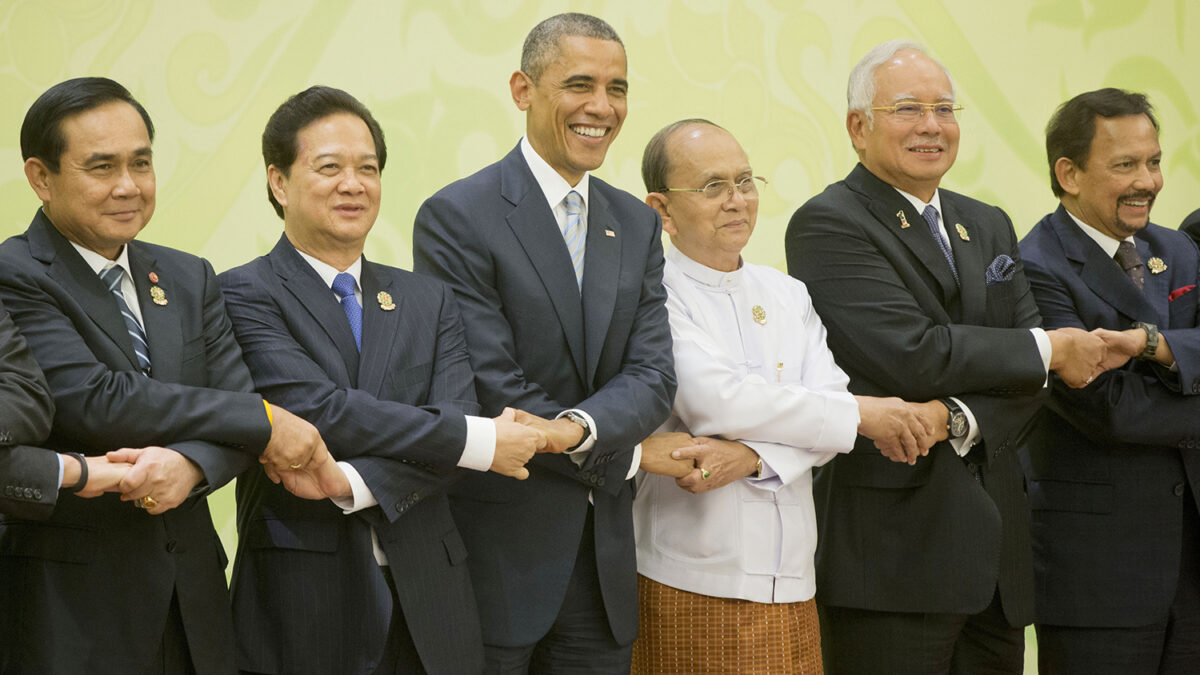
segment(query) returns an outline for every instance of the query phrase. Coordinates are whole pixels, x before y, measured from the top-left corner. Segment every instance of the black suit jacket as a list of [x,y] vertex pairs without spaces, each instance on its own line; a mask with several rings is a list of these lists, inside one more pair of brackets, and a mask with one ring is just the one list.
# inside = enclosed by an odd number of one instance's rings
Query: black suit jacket
[[[894,396],[917,402],[954,395],[971,409],[983,436],[970,454],[971,468],[943,441],[913,466],[886,460],[867,438],[859,436],[854,449],[819,470],[814,487],[818,512],[817,590],[819,602],[837,606],[899,612],[978,613],[988,605],[998,584],[1005,614],[1012,626],[1032,621],[1032,582],[1027,509],[1016,451],[1019,434],[1038,407],[1046,372],[1030,329],[1040,320],[1020,264],[1012,224],[1001,210],[944,189],[940,191],[942,208],[961,283],[959,289],[923,218],[901,194],[859,164],[844,181],[835,183],[801,207],[792,218],[785,236],[789,273],[805,282],[829,335],[829,347],[850,378],[850,391],[859,395]],[[985,268],[999,255],[1009,255],[1018,264],[1008,281],[985,283]],[[957,235],[956,223],[963,225],[970,241]]]
[[[166,514],[152,516],[111,494],[88,500],[65,494],[45,523],[0,517],[0,641],[0,672],[145,672],[160,642],[173,594],[177,597],[194,665],[201,674],[234,670],[231,618],[224,577],[225,555],[212,523],[204,496],[250,466],[269,440],[270,430],[260,395],[248,393],[252,384],[234,337],[211,266],[202,259],[175,250],[134,241],[127,247],[148,341],[154,376],[148,378],[137,372],[135,357],[114,297],[73,247],[39,211],[27,231],[0,244],[0,295],[29,344],[49,383],[57,410],[47,447],[92,455],[123,447],[167,446],[196,462],[204,474],[203,489]],[[156,273],[168,304],[154,305],[149,294],[149,273]]]
[[[392,598],[372,551],[372,527],[386,553],[410,633],[429,673],[468,673],[482,670],[482,641],[466,563],[466,549],[453,522],[444,485],[460,471],[455,468],[467,436],[463,414],[477,411],[462,325],[452,292],[443,284],[398,269],[362,261],[363,318],[362,353],[358,352],[345,314],[329,287],[283,236],[270,254],[221,274],[229,312],[258,389],[266,398],[315,424],[334,457],[351,463],[380,504],[347,516],[329,500],[311,501],[297,498],[256,470],[237,479],[239,543],[232,586],[240,668],[263,673],[371,673],[382,655],[392,611]],[[396,308],[385,312],[377,295],[388,293]]]
[[0,304],[0,513],[23,518],[47,518],[51,512],[58,495],[58,465],[56,452],[20,444],[39,443],[48,435],[54,410],[52,398],[45,380],[31,352],[4,307]]
[[1055,378],[1048,414],[1031,437],[1026,457],[1033,522],[1038,622],[1055,625],[1133,627],[1164,620],[1175,594],[1180,568],[1182,510],[1198,508],[1194,499],[1183,499],[1188,483],[1194,496],[1200,493],[1200,297],[1197,248],[1186,235],[1150,223],[1134,237],[1139,254],[1147,264],[1156,257],[1166,265],[1159,274],[1151,264],[1141,293],[1116,262],[1077,226],[1062,206],[1041,220],[1019,245],[1040,311],[1049,327],[1128,329],[1134,320],[1156,324],[1171,348],[1179,372],[1138,360],[1102,375],[1086,389],[1070,389]]
[[596,422],[599,437],[581,467],[564,455],[536,455],[530,465],[531,477],[523,482],[492,474],[468,475],[453,488],[452,507],[467,544],[486,644],[511,646],[532,644],[549,630],[565,595],[585,520],[590,492],[594,503],[596,561],[609,624],[618,643],[629,644],[637,634],[636,573],[631,511],[632,485],[626,479],[634,447],[668,416],[675,383],[662,277],[663,261],[658,215],[633,197],[591,176],[583,286],[581,295],[560,229],[518,146],[499,162],[444,188],[425,202],[417,214],[414,232],[414,269],[449,282],[459,296],[482,414],[495,415],[508,405],[551,419],[570,407],[585,410]]

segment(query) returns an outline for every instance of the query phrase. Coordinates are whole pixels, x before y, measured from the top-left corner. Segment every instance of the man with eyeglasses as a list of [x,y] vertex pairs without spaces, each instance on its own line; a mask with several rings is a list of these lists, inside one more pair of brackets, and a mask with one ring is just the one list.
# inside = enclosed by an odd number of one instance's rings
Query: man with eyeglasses
[[955,160],[959,140],[956,93],[948,72],[916,43],[893,40],[870,50],[849,75],[847,129],[861,164],[799,209],[790,221],[786,241],[789,273],[804,281],[829,334],[829,345],[855,393],[942,402],[930,424],[938,429],[938,443],[912,465],[889,462],[864,438],[819,471],[814,484],[818,510],[817,586],[826,669],[833,673],[1021,673],[1023,666],[1023,627],[1033,619],[1033,585],[1028,512],[1016,453],[1022,430],[1041,404],[1048,371],[1053,370],[1072,386],[1085,386],[1106,367],[1104,341],[1079,329],[1044,331],[1019,259],[1012,224],[1002,210],[938,187]]
[[826,333],[801,283],[774,269],[744,262],[740,255],[755,228],[762,179],[754,176],[745,152],[729,132],[707,120],[689,118],[663,128],[647,143],[642,162],[648,204],[658,212],[672,243],[663,269],[679,387],[671,417],[643,446],[639,489],[634,504],[639,574],[639,637],[634,650],[634,673],[774,672],[819,673],[821,660],[812,558],[817,544],[811,469],[853,448],[856,432],[872,440],[893,461],[913,461],[933,443],[934,432],[916,406],[900,400],[850,395],[846,379],[826,345]]

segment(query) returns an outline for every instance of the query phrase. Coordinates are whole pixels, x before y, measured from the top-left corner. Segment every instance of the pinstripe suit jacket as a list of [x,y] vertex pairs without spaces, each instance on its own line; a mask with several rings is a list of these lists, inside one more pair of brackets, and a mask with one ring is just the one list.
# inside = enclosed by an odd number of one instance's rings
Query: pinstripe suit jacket
[[[237,488],[239,542],[232,587],[240,668],[261,673],[371,673],[383,651],[392,609],[391,595],[372,553],[372,527],[388,557],[408,626],[425,668],[431,673],[477,673],[482,667],[482,646],[476,609],[465,562],[466,550],[451,517],[444,486],[456,477],[466,434],[465,414],[477,411],[461,321],[451,290],[439,282],[364,260],[362,268],[363,312],[362,354],[358,352],[346,316],[329,288],[283,236],[269,254],[220,275],[235,331],[259,391],[269,400],[315,424],[335,458],[352,463],[376,498],[379,505],[347,516],[328,500],[312,501],[296,498],[256,470],[239,477]],[[396,309],[386,310],[378,294],[389,293]]]
[[47,518],[51,512],[58,495],[56,454],[52,451],[17,444],[41,442],[49,432],[54,408],[48,386],[29,348],[5,309],[0,304],[0,513],[29,518]]

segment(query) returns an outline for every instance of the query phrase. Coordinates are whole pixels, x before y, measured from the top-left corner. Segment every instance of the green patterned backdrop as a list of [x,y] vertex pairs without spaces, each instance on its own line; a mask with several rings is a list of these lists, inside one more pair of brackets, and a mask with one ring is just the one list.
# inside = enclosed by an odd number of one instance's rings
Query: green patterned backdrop
[[[24,230],[37,204],[22,175],[17,133],[25,111],[39,93],[60,80],[84,74],[113,76],[131,89],[155,119],[159,207],[143,238],[202,254],[220,271],[269,250],[281,226],[266,200],[258,138],[267,116],[284,98],[315,82],[344,88],[366,102],[383,125],[391,149],[381,213],[366,254],[379,262],[409,266],[411,221],[421,200],[443,185],[493,161],[511,148],[523,130],[523,119],[511,102],[507,85],[526,32],[541,18],[566,9],[589,12],[607,19],[625,39],[630,67],[629,117],[599,176],[640,196],[640,151],[654,130],[681,117],[704,116],[719,122],[741,139],[757,171],[771,179],[747,259],[783,267],[782,237],[789,215],[799,204],[848,172],[855,160],[844,129],[846,76],[855,59],[880,40],[902,37],[921,41],[951,69],[964,104],[961,153],[945,185],[1005,207],[1021,234],[1053,206],[1041,144],[1045,122],[1057,103],[1081,91],[1111,85],[1147,92],[1158,107],[1167,184],[1155,210],[1155,221],[1172,227],[1200,204],[1200,3],[1195,0],[1021,0],[985,2],[922,0],[819,2],[792,0],[593,1],[441,0],[0,0],[0,130],[0,230],[4,237]],[[215,509],[226,536],[232,536],[232,500],[226,490]]]

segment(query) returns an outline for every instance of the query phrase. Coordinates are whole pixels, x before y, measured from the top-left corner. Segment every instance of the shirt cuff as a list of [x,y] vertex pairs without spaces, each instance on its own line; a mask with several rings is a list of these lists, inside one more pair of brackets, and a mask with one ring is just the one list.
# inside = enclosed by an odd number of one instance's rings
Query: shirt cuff
[[633,449],[631,466],[626,476],[625,480],[630,480],[636,475],[639,469],[642,455],[642,446],[639,442]]
[[580,415],[586,421],[589,433],[588,438],[576,448],[567,451],[563,454],[571,455],[588,452],[594,445],[598,438],[595,422],[591,416],[585,411],[578,409],[566,410],[558,414],[555,419],[561,418],[569,412],[574,412]]
[[58,476],[57,480],[56,485],[60,487],[66,487],[63,484],[63,479],[65,470],[64,459],[63,455],[59,453],[56,453],[58,464]]
[[497,437],[495,423],[492,419],[467,415],[465,419],[467,425],[466,442],[461,456],[457,463],[457,467],[480,471],[489,471],[494,460]]
[[[1050,365],[1052,357],[1052,347],[1051,342],[1045,330],[1039,327],[1032,327],[1030,330],[1036,342],[1046,375],[1043,385],[1044,387],[1049,385],[1049,379]],[[968,413],[969,419],[973,420]]]
[[971,449],[979,440],[980,432],[976,419],[970,409],[959,399],[955,397],[950,397],[962,410],[967,420],[967,432],[965,436],[957,439],[950,439],[951,446],[960,457],[965,457]]
[[350,463],[338,460],[337,465],[344,473],[351,487],[352,493],[350,498],[338,497],[329,497],[331,501],[348,515],[379,504],[357,471]]

